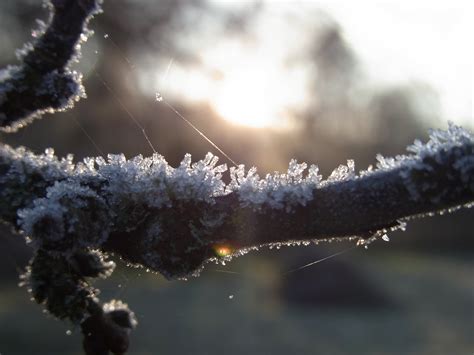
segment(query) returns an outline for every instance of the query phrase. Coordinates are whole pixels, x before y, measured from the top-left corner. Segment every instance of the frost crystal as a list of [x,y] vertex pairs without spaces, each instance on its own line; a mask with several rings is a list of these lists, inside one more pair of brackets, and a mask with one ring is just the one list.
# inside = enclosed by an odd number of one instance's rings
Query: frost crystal
[[[133,263],[144,265],[169,277],[183,277],[199,271],[203,261],[213,257],[221,263],[250,249],[226,249],[227,245],[215,239],[218,229],[233,219],[233,215],[216,203],[217,198],[231,193],[240,201],[238,206],[265,213],[269,208],[293,213],[300,206],[305,206],[317,196],[316,190],[328,186],[332,190],[340,182],[351,184],[362,176],[385,173],[387,169],[393,170],[391,175],[412,199],[423,197],[435,201],[451,191],[463,191],[466,187],[474,190],[474,176],[473,139],[471,134],[451,124],[446,132],[433,131],[429,142],[423,144],[417,140],[409,149],[412,154],[389,159],[379,156],[378,169],[370,169],[356,176],[353,160],[339,167],[323,182],[317,166],[291,160],[287,172],[269,174],[261,179],[254,167],[248,170],[242,165],[230,169],[230,183],[226,186],[221,175],[228,170],[226,164],[218,165],[218,158],[210,153],[197,162],[192,162],[191,155],[186,154],[178,167],[171,167],[159,153],[147,158],[140,156],[128,159],[123,155],[110,155],[106,158],[87,158],[74,166],[72,156],[59,160],[52,149],[47,149],[43,155],[36,156],[23,148],[13,149],[6,146],[0,146],[0,156],[8,161],[9,170],[0,177],[0,183],[14,181],[13,187],[0,190],[0,197],[18,196],[16,186],[29,185],[31,177],[41,175],[38,196],[25,201],[14,202],[17,206],[19,223],[37,249],[47,249],[70,256],[82,248],[99,248],[107,240],[109,233],[118,231],[130,234],[141,233],[135,249],[141,252],[128,260]],[[392,230],[405,228],[406,218],[393,227],[382,229],[360,243],[367,245],[377,239],[387,240],[386,234]],[[443,189],[443,179],[447,179],[447,189]],[[269,246],[277,248],[284,244],[275,243]],[[285,244],[299,244],[296,239]],[[189,259],[194,263],[185,263]]]
[[[384,170],[397,168],[403,166],[409,166],[414,167],[418,164],[418,168],[429,168],[426,166],[422,166],[422,159],[426,157],[434,157],[434,159],[441,163],[442,156],[440,152],[451,148],[465,146],[474,144],[474,136],[470,132],[463,128],[455,125],[451,122],[449,122],[447,130],[438,130],[434,129],[430,130],[430,138],[428,142],[424,144],[419,140],[415,140],[413,144],[407,147],[407,151],[413,154],[409,155],[399,155],[394,158],[387,158],[377,154],[377,168]],[[456,168],[461,169],[471,165],[472,156],[468,157],[463,166],[458,165]]]
[[138,323],[135,314],[129,308],[127,304],[119,300],[111,300],[111,301],[103,305],[103,310],[106,315],[112,319],[115,323],[124,328],[132,329],[136,327]]
[[33,119],[38,118],[45,113],[51,113],[64,110],[73,106],[74,102],[85,97],[85,92],[81,82],[82,76],[70,68],[70,64],[78,61],[82,44],[92,33],[86,26],[95,13],[100,12],[101,0],[83,2],[75,5],[83,10],[75,12],[75,25],[69,26],[68,22],[72,19],[71,14],[67,15],[62,13],[67,3],[60,1],[47,2],[50,12],[48,23],[38,20],[38,28],[32,31],[33,41],[27,43],[20,49],[16,51],[16,56],[22,63],[17,66],[11,66],[0,71],[0,123],[2,131],[13,132],[30,123]]
[[[447,130],[430,130],[430,138],[427,143],[423,143],[419,140],[415,140],[413,144],[407,147],[407,151],[412,154],[406,155],[399,155],[394,158],[387,158],[377,154],[377,170],[361,172],[361,175],[368,175],[386,170],[400,169],[400,175],[405,181],[406,187],[414,200],[418,200],[422,195],[426,195],[428,191],[437,191],[437,195],[429,197],[434,202],[439,201],[443,196],[442,185],[437,185],[436,181],[428,181],[425,178],[421,184],[417,182],[416,177],[428,176],[433,173],[434,166],[443,166],[449,164],[460,174],[461,181],[474,190],[474,159],[473,155],[474,136],[468,131],[449,122]],[[454,162],[448,160],[454,158],[446,156],[446,152],[455,148],[459,148],[455,153]],[[446,177],[448,180],[452,178],[448,175]]]
[[[150,206],[157,208],[171,205],[173,200],[194,200],[212,203],[215,197],[224,194],[224,184],[222,180],[222,173],[227,170],[226,164],[217,166],[218,158],[208,153],[204,159],[193,164],[191,162],[191,155],[186,155],[178,168],[172,168],[161,155],[155,154],[150,158],[144,158],[140,155],[128,161],[123,155],[109,155],[107,164],[101,157],[95,160],[97,167],[96,174],[108,181],[107,191],[113,204],[119,204],[123,198],[145,201]],[[88,170],[93,174],[94,170],[89,162]]]
[[14,149],[5,145],[0,145],[0,155],[7,157],[11,160],[10,170],[3,178],[13,177],[21,181],[25,181],[26,175],[34,171],[40,171],[44,178],[48,181],[55,181],[64,179],[67,174],[72,174],[74,170],[73,157],[70,153],[66,158],[58,159],[54,154],[54,150],[51,148],[46,149],[44,154],[36,155],[22,147]]
[[226,192],[237,192],[242,205],[249,206],[258,209],[266,205],[271,208],[280,209],[291,211],[295,206],[300,205],[304,206],[309,201],[313,200],[313,190],[318,187],[321,181],[321,176],[318,174],[319,170],[317,166],[311,165],[306,176],[303,175],[307,167],[306,163],[298,164],[296,160],[291,160],[286,174],[275,173],[266,175],[265,179],[261,179],[253,166],[245,175],[245,166],[240,164],[237,168],[233,167],[230,171],[231,177],[231,182],[226,188]]
[[335,182],[353,179],[356,177],[355,170],[355,164],[353,160],[347,160],[347,165],[341,165],[331,173],[331,174],[327,180],[326,183]]
[[[108,235],[107,229],[103,224],[107,219],[100,207],[105,206],[105,201],[90,188],[82,186],[76,182],[63,181],[55,183],[52,187],[48,188],[46,197],[34,200],[32,207],[18,211],[19,223],[26,234],[35,237],[32,242],[35,247],[45,247],[51,251],[65,252],[70,253],[82,248],[98,246],[104,242]],[[93,211],[94,215],[98,220],[89,220],[87,213]]]

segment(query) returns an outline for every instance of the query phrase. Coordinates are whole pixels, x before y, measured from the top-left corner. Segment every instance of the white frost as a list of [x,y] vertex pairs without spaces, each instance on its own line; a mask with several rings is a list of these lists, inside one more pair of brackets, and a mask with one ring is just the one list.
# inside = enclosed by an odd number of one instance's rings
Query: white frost
[[260,179],[255,167],[251,168],[245,175],[245,165],[240,165],[236,168],[230,168],[231,182],[226,188],[226,192],[236,192],[243,206],[250,206],[258,209],[264,205],[277,209],[283,209],[290,211],[297,205],[304,205],[313,199],[313,190],[318,187],[321,181],[321,175],[317,166],[311,165],[306,176],[303,175],[307,167],[306,163],[298,164],[296,160],[291,160],[286,174],[276,172],[272,174],[267,174],[264,179]]

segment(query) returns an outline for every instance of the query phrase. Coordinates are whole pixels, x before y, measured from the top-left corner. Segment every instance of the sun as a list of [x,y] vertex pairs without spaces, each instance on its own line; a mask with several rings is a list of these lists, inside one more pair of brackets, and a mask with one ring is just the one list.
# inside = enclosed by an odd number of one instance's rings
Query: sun
[[295,73],[284,66],[281,60],[275,60],[276,54],[266,47],[250,48],[241,45],[237,45],[233,47],[219,47],[205,56],[205,61],[222,75],[215,82],[214,92],[209,98],[209,102],[216,112],[226,120],[236,124],[254,127],[275,127],[284,124],[288,110],[291,106],[301,104],[305,94],[302,87],[299,73]]
[[226,120],[238,124],[255,127],[263,127],[272,125],[279,118],[282,105],[279,96],[276,92],[274,79],[278,74],[269,72],[261,63],[254,62],[248,63],[239,72],[231,70],[223,74],[224,77],[218,85],[215,96],[211,98],[210,103],[213,108]]
[[227,121],[240,125],[259,128],[269,127],[280,128],[286,128],[291,107],[300,107],[306,98],[304,82],[307,75],[302,71],[286,67],[282,59],[274,48],[268,48],[263,44],[251,47],[240,42],[226,42],[206,50],[200,53],[200,60],[208,70],[203,72],[200,68],[185,68],[175,64],[169,77],[168,91],[178,92],[187,99],[196,102],[207,102],[217,114]]
[[280,118],[282,107],[287,101],[278,81],[282,79],[282,72],[278,61],[270,61],[268,51],[263,47],[250,47],[240,43],[228,43],[223,45],[215,47],[203,54],[204,61],[217,72],[221,74],[214,82],[214,92],[209,98],[209,103],[222,118],[233,123],[254,127],[266,127],[274,125]]

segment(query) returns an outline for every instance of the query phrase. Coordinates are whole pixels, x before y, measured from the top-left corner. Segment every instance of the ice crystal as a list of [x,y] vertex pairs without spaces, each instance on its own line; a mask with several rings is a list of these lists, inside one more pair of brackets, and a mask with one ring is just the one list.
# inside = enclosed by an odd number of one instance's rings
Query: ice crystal
[[31,32],[33,38],[38,38],[42,36],[46,31],[47,29],[47,25],[43,20],[37,19],[36,18],[36,22],[38,26],[39,27]]
[[103,253],[97,250],[80,250],[75,253],[71,255],[67,259],[73,270],[83,277],[99,277],[104,279],[109,277],[115,269],[116,264],[112,261],[106,261]]
[[[423,165],[422,160],[427,157],[432,157],[440,163],[443,157],[440,153],[454,147],[468,146],[474,144],[474,137],[472,133],[461,127],[448,122],[448,130],[430,129],[430,138],[427,143],[422,143],[420,140],[416,139],[413,144],[407,147],[407,151],[413,154],[407,155],[398,155],[394,158],[388,158],[381,155],[377,155],[377,167],[382,170],[399,168],[403,166],[414,167],[421,169],[429,169],[429,166]],[[472,156],[468,156],[463,163],[456,162],[455,168],[459,170],[472,166]]]
[[[87,25],[93,15],[101,11],[101,1],[91,1],[76,5],[83,9],[84,13],[77,14],[82,26],[74,30],[74,26],[68,27],[68,15],[63,18],[54,16],[55,9],[66,6],[61,2],[55,3],[49,3],[50,15],[47,23],[37,19],[38,28],[32,31],[33,40],[16,51],[17,58],[21,61],[20,65],[8,67],[0,71],[0,122],[3,131],[14,132],[30,123],[34,119],[39,117],[46,113],[52,113],[65,110],[73,106],[74,102],[86,97],[82,83],[82,75],[72,70],[70,64],[78,61],[81,55],[81,46],[93,32],[87,29]],[[14,104],[22,101],[22,105]],[[5,101],[8,96],[9,102]]]
[[251,168],[246,174],[244,164],[237,167],[232,167],[230,171],[231,177],[231,182],[226,188],[226,192],[236,192],[243,206],[250,206],[256,209],[266,206],[277,209],[284,209],[289,212],[297,205],[304,205],[313,199],[313,190],[318,187],[321,181],[321,176],[318,174],[319,170],[317,166],[311,165],[306,176],[303,175],[307,167],[306,163],[298,164],[296,160],[291,160],[286,175],[276,172],[272,174],[267,174],[265,178],[261,180],[255,168]]
[[[213,202],[215,197],[223,194],[225,185],[221,178],[223,172],[227,169],[226,165],[217,165],[218,158],[209,152],[204,159],[192,164],[191,155],[187,154],[177,169],[171,167],[161,155],[155,154],[150,158],[144,158],[140,155],[128,161],[123,155],[109,155],[107,163],[101,157],[95,160],[97,167],[96,174],[108,181],[107,191],[110,197],[110,201],[115,204],[120,203],[124,195],[129,199],[144,201],[150,206],[157,208],[171,205],[173,200],[191,200]],[[88,171],[94,172],[93,166],[89,162]]]
[[[443,198],[443,191],[436,181],[429,181],[429,179],[422,179],[420,184],[415,177],[424,176],[429,176],[433,171],[436,166],[444,166],[449,164],[460,176],[461,181],[468,186],[474,191],[474,161],[473,152],[474,138],[473,134],[461,127],[455,125],[450,121],[447,130],[440,130],[436,129],[430,130],[430,138],[427,143],[423,143],[419,140],[415,140],[413,144],[407,147],[408,155],[399,155],[394,158],[388,158],[381,155],[377,155],[377,169],[372,171],[365,171],[360,175],[368,175],[379,172],[389,170],[399,169],[399,174],[405,181],[405,185],[413,200],[417,200],[431,191],[437,191],[435,195],[430,196],[430,201],[435,202]],[[455,153],[455,157],[446,156],[446,152],[451,150]],[[447,180],[452,179],[451,175],[446,175]],[[453,162],[449,163],[451,158],[455,158]],[[452,149],[457,148],[457,151]]]
[[135,314],[129,308],[127,304],[119,300],[111,300],[111,301],[103,305],[103,310],[106,316],[108,317],[118,325],[123,328],[132,329],[136,327],[138,323]]
[[[21,148],[0,147],[0,156],[9,160],[9,171],[0,177],[0,183],[6,179],[27,183],[31,175],[40,174],[45,182],[46,196],[41,195],[18,208],[19,224],[30,237],[34,246],[71,254],[82,248],[98,248],[107,240],[109,230],[140,234],[136,247],[141,255],[129,260],[170,277],[184,277],[200,271],[205,260],[225,262],[252,249],[222,249],[226,242],[224,237],[222,246],[214,233],[235,216],[236,223],[245,223],[248,208],[261,214],[273,209],[294,213],[299,206],[304,206],[314,199],[317,189],[336,188],[339,181],[352,184],[356,179],[397,169],[394,176],[400,176],[411,198],[428,193],[432,202],[443,197],[444,189],[435,190],[432,186],[440,177],[433,178],[433,169],[443,172],[433,162],[457,174],[453,181],[473,189],[474,163],[472,156],[472,135],[451,123],[447,132],[432,131],[431,139],[425,144],[417,141],[409,149],[412,154],[389,159],[379,156],[378,168],[356,174],[353,160],[339,167],[323,182],[317,166],[291,160],[287,172],[269,174],[261,179],[254,167],[248,170],[242,165],[230,169],[230,184],[223,183],[222,174],[227,171],[227,165],[218,165],[218,158],[209,152],[202,160],[194,162],[188,153],[177,167],[170,166],[162,156],[157,154],[147,158],[140,156],[128,159],[123,155],[110,155],[106,158],[87,158],[74,166],[72,156],[59,160],[51,148],[37,156]],[[235,195],[244,214],[231,215],[217,204],[215,199],[228,194]],[[396,229],[404,229],[408,217],[396,224],[377,231],[372,235],[358,241],[365,246],[376,240],[386,240],[385,234]],[[282,245],[299,245],[299,240],[290,240],[283,243],[268,244],[272,248],[278,248]],[[91,224],[87,222],[90,211],[97,211]],[[327,238],[326,242],[335,242],[338,238]],[[448,173],[441,178],[452,179]],[[187,264],[187,257],[194,262]]]
[[347,160],[347,165],[341,165],[333,171],[329,177],[325,182],[326,183],[337,182],[352,179],[356,177],[355,168],[355,164],[353,160]]
[[12,148],[6,145],[0,145],[0,155],[7,157],[11,160],[10,168],[7,174],[3,176],[3,179],[10,177],[14,177],[20,181],[25,181],[27,175],[35,171],[39,172],[47,181],[58,181],[73,173],[75,167],[73,163],[73,157],[70,153],[64,158],[59,159],[54,154],[54,150],[51,148],[46,149],[44,154],[37,155],[25,149],[24,147]]
[[[26,234],[37,238],[32,239],[33,245],[38,248],[45,247],[52,251],[66,252],[71,253],[82,248],[100,246],[108,236],[106,225],[107,215],[100,207],[105,206],[105,201],[94,191],[88,187],[82,186],[74,181],[57,182],[51,187],[47,189],[46,197],[34,200],[31,208],[18,210],[19,223]],[[97,221],[87,221],[89,212],[93,212]]]

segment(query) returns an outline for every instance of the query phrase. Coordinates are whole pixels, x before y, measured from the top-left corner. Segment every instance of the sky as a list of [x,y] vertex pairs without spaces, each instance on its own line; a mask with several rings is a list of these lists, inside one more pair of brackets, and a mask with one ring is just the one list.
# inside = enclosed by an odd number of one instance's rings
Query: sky
[[348,2],[339,0],[316,1],[341,23],[346,37],[355,49],[373,80],[390,83],[413,80],[425,82],[430,85],[439,93],[443,114],[448,119],[461,122],[472,122],[474,46],[472,44],[472,33],[474,33],[474,2],[464,0],[434,1],[420,0],[406,1],[359,0],[356,6],[347,6]]
[[[206,43],[206,35],[188,39],[190,46],[195,45],[202,67],[190,67],[182,65],[170,57],[154,63],[155,76],[142,78],[142,86],[150,91],[150,80],[154,81],[152,86],[166,98],[176,96],[192,101],[207,101],[223,118],[237,123],[259,127],[280,124],[284,125],[292,109],[304,107],[312,99],[308,90],[310,68],[306,65],[288,67],[287,60],[289,53],[297,53],[308,44],[308,30],[315,27],[313,13],[319,9],[327,13],[340,25],[344,37],[353,50],[363,69],[367,83],[370,87],[424,83],[438,94],[440,105],[440,117],[461,124],[474,125],[472,109],[473,95],[473,48],[470,34],[474,33],[473,8],[470,1],[462,0],[438,1],[414,0],[408,1],[358,0],[355,6],[354,2],[339,0],[289,1],[276,1],[266,0],[262,11],[252,25],[252,38],[226,37],[216,42]],[[251,2],[212,0],[217,6],[224,8],[238,7]],[[298,21],[288,21],[290,17]]]

